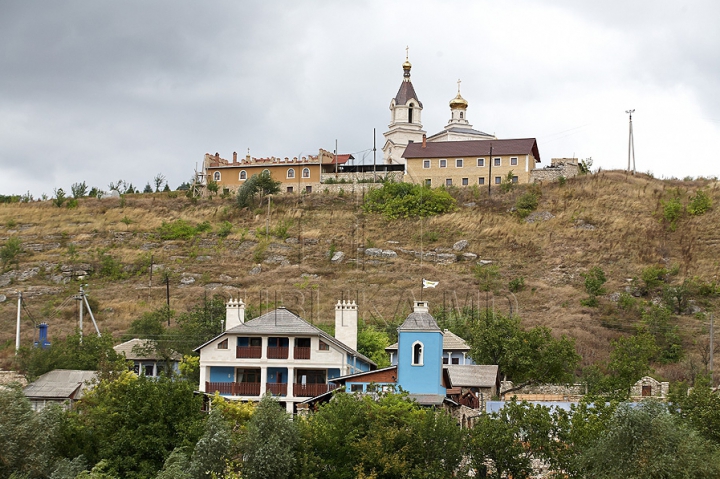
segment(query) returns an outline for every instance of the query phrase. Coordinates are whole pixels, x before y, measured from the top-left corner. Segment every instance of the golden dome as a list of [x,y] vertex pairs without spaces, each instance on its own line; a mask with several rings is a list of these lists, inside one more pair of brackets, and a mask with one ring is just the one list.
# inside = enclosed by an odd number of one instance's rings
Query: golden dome
[[405,70],[410,70],[412,66],[408,59],[406,59],[406,61],[402,64],[402,68]]
[[451,109],[466,109],[468,106],[468,102],[463,98],[459,92],[458,93],[455,98],[450,101],[449,105]]

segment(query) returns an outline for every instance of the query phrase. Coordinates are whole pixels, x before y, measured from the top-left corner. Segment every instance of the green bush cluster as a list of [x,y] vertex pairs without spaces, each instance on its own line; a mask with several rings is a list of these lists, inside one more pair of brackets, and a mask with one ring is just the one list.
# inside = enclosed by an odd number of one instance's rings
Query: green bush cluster
[[194,226],[181,218],[173,222],[163,222],[158,231],[160,238],[164,240],[172,240],[181,239],[186,240],[191,239],[197,235],[211,230],[212,226],[206,221]]
[[539,202],[539,195],[534,191],[528,191],[523,194],[516,200],[515,209],[517,215],[521,218],[525,218],[531,213],[536,210]]
[[363,206],[364,212],[379,213],[389,219],[432,216],[452,212],[456,207],[456,200],[443,188],[435,189],[415,184],[400,182],[385,182],[381,188],[372,189],[367,195]]
[[695,216],[699,216],[703,214],[709,210],[712,206],[712,200],[706,192],[700,189],[691,199],[687,207],[687,211],[690,215]]

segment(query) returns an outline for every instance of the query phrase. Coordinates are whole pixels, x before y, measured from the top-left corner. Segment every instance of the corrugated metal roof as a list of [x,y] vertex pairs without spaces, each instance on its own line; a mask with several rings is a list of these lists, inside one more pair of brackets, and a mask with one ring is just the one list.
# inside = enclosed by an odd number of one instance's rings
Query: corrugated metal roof
[[[164,360],[166,359],[155,351],[155,342],[151,340],[135,338],[117,345],[113,349],[119,354],[124,354],[127,360],[149,360],[153,361]],[[173,351],[171,355],[170,359],[177,361],[181,360],[182,358],[180,354]]]
[[24,396],[31,398],[55,398],[64,399],[73,397],[77,399],[82,396],[83,385],[96,377],[97,371],[55,369],[42,375],[38,379],[27,386],[24,390]]
[[447,365],[444,366],[447,371],[453,387],[463,386],[466,387],[492,387],[496,384],[498,375],[498,365]]
[[446,396],[434,394],[414,394],[410,393],[408,397],[421,405],[434,406],[438,406],[443,404],[447,400]]
[[324,331],[314,326],[290,311],[283,307],[281,307],[232,328],[214,338],[195,349],[197,352],[206,345],[220,337],[226,334],[237,334],[256,335],[260,336],[267,335],[297,335],[318,336],[342,350],[365,361],[373,366],[377,366],[374,362],[360,353],[346,345]]
[[457,157],[488,156],[492,145],[493,156],[519,155],[532,154],[537,162],[541,162],[536,140],[532,138],[525,139],[485,140],[427,142],[423,149],[422,143],[409,143],[401,157],[408,159],[419,158],[440,158]]

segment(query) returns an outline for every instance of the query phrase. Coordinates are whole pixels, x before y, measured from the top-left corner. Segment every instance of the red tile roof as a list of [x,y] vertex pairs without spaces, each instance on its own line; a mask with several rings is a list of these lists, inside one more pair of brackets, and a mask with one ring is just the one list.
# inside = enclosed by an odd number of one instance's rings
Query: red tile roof
[[449,158],[454,157],[489,156],[491,145],[493,156],[521,155],[532,154],[535,158],[536,162],[540,163],[540,157],[537,145],[536,139],[532,138],[524,139],[486,140],[451,141],[439,142],[427,142],[425,149],[420,142],[408,144],[402,156],[407,159],[420,158]]
[[331,164],[335,164],[337,159],[337,164],[344,164],[351,159],[356,159],[351,155],[353,154],[338,154],[335,160],[335,158],[329,163]]

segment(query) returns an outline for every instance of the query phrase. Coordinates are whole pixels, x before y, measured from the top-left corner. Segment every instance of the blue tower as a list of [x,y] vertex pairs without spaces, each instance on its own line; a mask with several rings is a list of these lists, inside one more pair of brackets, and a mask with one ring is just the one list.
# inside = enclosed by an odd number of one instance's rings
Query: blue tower
[[36,327],[39,329],[39,336],[38,341],[34,342],[34,347],[39,347],[45,349],[50,346],[51,343],[48,340],[48,327],[47,323],[43,322]]
[[399,336],[398,347],[398,373],[397,384],[403,389],[412,394],[429,394],[446,396],[446,388],[442,386],[442,376],[443,332],[438,326],[435,320],[429,313],[428,303],[424,301],[415,301],[414,310],[398,329]]

